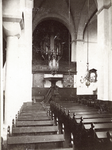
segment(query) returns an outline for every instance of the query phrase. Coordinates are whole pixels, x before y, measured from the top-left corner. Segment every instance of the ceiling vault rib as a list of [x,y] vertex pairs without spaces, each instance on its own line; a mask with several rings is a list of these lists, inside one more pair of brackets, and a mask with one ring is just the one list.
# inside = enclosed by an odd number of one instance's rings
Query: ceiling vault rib
[[76,33],[76,29],[74,19],[73,14],[71,9],[71,5],[69,6],[69,4],[68,0],[65,0],[69,10],[69,7],[70,7],[70,15],[72,19],[74,28],[75,29],[75,33]]
[[97,8],[92,14],[88,20],[84,28],[83,33],[83,38],[84,40],[84,35],[87,27],[91,19],[93,18],[97,11]]

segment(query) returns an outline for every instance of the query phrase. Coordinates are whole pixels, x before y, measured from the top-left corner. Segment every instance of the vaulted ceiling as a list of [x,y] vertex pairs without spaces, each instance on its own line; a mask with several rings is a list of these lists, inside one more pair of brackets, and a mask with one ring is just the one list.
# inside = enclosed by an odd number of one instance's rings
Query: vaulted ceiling
[[[83,40],[84,36],[84,33],[88,24],[89,23],[95,20],[96,20],[97,4],[96,0],[34,0],[33,17],[32,16],[33,22],[32,26],[33,32],[33,42],[34,46],[35,46],[39,45],[37,44],[41,38],[41,36],[40,35],[44,33],[40,32],[39,34],[40,27],[44,26],[44,29],[46,26],[45,32],[46,32],[48,28],[47,25],[49,21],[53,21],[62,33],[62,37],[66,37],[66,38],[62,40],[67,41],[67,38],[69,38],[69,34],[68,34],[69,32],[71,36],[73,41],[82,40]],[[68,59],[69,53],[69,42],[68,45],[65,46],[68,47],[64,50],[65,54],[63,58],[63,60],[69,61],[69,57]],[[63,34],[64,32],[63,30],[67,30],[66,35]],[[35,54],[34,54],[38,59],[39,60],[39,57]],[[65,62],[65,66],[67,66],[66,64]],[[62,64],[62,68],[64,68],[63,66]],[[65,26],[65,29],[64,28],[63,26]]]
[[[51,18],[59,21],[67,26],[68,29],[75,34],[75,38],[82,38],[83,36],[83,32],[85,27],[88,22],[95,14],[97,10],[97,5],[96,0],[36,0],[34,1],[33,18],[33,31],[34,31],[37,25],[43,20]],[[89,16],[87,15],[89,14]],[[89,10],[89,13],[88,12]]]

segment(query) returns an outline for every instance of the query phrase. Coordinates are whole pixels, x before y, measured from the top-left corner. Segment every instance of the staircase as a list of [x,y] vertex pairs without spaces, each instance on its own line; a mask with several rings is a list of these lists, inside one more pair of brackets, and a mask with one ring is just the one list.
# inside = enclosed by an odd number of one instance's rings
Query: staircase
[[52,97],[52,88],[49,88],[49,89],[46,95],[45,96],[45,101],[43,102],[48,103],[49,103]]
[[59,132],[58,127],[54,122],[51,117],[49,109],[38,102],[38,103],[33,104],[31,103],[24,103],[20,112],[16,118],[16,121],[13,120],[12,127],[12,133],[10,133],[10,127],[8,127],[7,145],[7,149],[10,150],[73,150],[73,148],[68,148],[70,147],[65,148],[64,143],[66,142],[64,136],[64,134],[60,133]]

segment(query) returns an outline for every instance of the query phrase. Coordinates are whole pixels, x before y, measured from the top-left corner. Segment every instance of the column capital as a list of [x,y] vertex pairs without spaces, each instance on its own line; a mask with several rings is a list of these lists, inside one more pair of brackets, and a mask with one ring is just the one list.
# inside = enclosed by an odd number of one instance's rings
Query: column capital
[[103,0],[102,1],[98,1],[98,10],[96,14],[97,14],[97,15],[101,13],[99,12],[101,12],[105,9],[109,9],[112,5],[112,4],[110,0],[103,1]]
[[18,38],[19,38],[21,34],[21,30],[24,29],[24,14],[22,11],[20,16],[20,14],[18,15],[10,15],[6,13],[6,15],[4,12],[3,17],[3,26],[4,32],[6,35],[7,36],[18,36]]
[[21,34],[21,30],[20,25],[18,22],[8,22],[4,21],[3,24],[4,33],[5,33],[7,37],[10,36],[17,36],[19,38]]
[[4,0],[3,3],[3,26],[4,32],[6,35],[7,36],[16,36],[20,37],[21,31],[24,27],[24,14],[21,9],[20,6],[20,0]]

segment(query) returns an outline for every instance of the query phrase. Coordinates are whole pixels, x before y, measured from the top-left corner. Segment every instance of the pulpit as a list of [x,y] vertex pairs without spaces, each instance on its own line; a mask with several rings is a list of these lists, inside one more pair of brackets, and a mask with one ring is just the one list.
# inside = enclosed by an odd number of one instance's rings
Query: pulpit
[[58,86],[56,86],[56,82],[59,81],[63,81],[63,78],[61,77],[47,77],[49,78],[44,78],[45,82],[47,80],[51,82],[51,88],[50,86],[51,90],[51,99],[54,101],[60,100],[59,99],[60,96],[58,90]]

